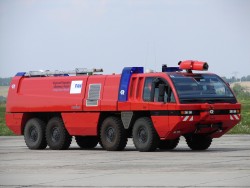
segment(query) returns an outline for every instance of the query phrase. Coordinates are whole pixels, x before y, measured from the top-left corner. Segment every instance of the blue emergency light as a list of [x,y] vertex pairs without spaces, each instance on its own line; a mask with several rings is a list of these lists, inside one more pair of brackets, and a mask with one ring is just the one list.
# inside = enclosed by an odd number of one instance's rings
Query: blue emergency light
[[183,70],[178,67],[167,67],[167,65],[165,64],[163,65],[162,66],[162,72],[178,72]]

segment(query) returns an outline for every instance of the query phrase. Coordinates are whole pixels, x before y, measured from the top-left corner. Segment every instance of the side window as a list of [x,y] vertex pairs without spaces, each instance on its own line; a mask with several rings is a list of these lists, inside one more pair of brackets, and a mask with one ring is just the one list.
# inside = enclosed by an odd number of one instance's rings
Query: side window
[[150,101],[151,92],[153,79],[156,79],[153,77],[149,77],[145,79],[144,87],[143,92],[143,100],[146,101]]
[[[166,81],[160,78],[150,77],[149,77],[145,79],[145,80],[143,92],[143,99],[144,101],[159,102],[163,102],[164,99],[164,102],[175,102],[175,99],[172,91],[170,87]],[[161,95],[160,92],[163,92]],[[163,91],[160,91],[161,90]]]
[[165,83],[160,83],[160,84],[156,84],[155,88],[154,97],[154,102],[159,102],[159,85],[162,84],[166,85],[165,86],[164,98],[164,102],[176,103],[174,102],[176,102],[174,96],[174,95],[171,88]]
[[176,101],[173,93],[171,89],[170,100],[170,102],[173,103],[177,102]]

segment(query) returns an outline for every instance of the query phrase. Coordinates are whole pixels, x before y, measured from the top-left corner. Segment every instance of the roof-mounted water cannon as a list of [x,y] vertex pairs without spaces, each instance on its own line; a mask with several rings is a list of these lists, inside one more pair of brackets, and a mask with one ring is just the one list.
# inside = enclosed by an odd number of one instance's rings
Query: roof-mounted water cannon
[[184,60],[186,61],[180,61],[178,64],[180,69],[185,69],[187,72],[192,73],[192,70],[196,70],[207,71],[209,67],[209,66],[206,62],[198,61],[188,60]]

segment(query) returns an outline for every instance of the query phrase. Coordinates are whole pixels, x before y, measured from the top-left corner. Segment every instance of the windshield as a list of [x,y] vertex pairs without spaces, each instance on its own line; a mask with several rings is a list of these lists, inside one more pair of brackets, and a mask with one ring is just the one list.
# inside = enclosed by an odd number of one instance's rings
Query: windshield
[[217,102],[224,103],[235,103],[237,102],[233,94],[229,88],[229,87],[221,78],[216,75],[202,74],[173,74],[169,76],[172,80],[175,86],[177,93],[179,97],[180,103],[219,103]]

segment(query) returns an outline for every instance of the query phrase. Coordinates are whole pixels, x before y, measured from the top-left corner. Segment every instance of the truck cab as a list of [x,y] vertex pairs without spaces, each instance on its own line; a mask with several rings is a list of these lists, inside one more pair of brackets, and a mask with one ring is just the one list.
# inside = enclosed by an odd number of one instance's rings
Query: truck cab
[[[142,113],[148,113],[156,131],[160,139],[160,147],[164,149],[172,149],[176,147],[179,141],[180,136],[184,136],[190,149],[199,150],[207,149],[210,145],[213,138],[218,138],[227,132],[240,121],[240,105],[229,86],[226,82],[217,75],[203,72],[208,69],[208,63],[196,61],[184,61],[180,63],[180,67],[165,67],[161,73],[153,73],[135,74],[131,77],[128,94],[128,99],[126,103],[120,102],[121,110],[130,110],[129,114],[133,111],[133,116]],[[133,118],[129,117],[132,119],[123,122],[129,122],[133,125]],[[199,72],[193,73],[194,70]]]

